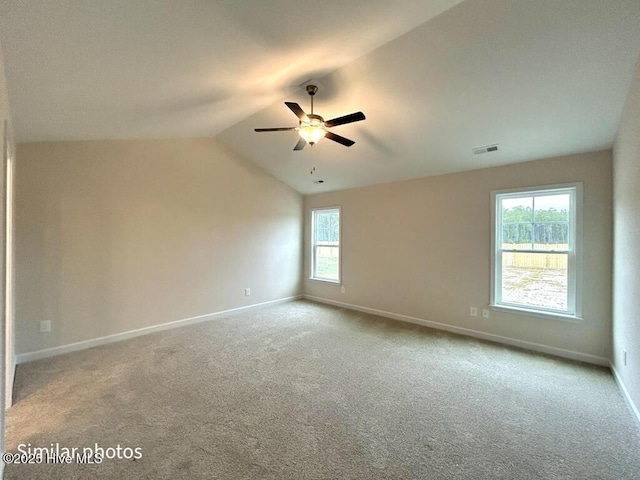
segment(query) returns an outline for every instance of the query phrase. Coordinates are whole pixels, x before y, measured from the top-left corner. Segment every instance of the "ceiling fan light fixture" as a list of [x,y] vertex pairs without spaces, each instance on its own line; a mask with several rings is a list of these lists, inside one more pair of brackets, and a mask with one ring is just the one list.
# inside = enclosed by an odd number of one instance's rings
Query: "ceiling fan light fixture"
[[305,140],[308,144],[313,145],[325,136],[326,132],[321,126],[301,125],[299,131],[300,136]]
[[310,114],[308,121],[300,120],[299,134],[308,144],[313,145],[316,143],[326,135],[326,131],[324,128],[324,123],[322,118],[316,115]]

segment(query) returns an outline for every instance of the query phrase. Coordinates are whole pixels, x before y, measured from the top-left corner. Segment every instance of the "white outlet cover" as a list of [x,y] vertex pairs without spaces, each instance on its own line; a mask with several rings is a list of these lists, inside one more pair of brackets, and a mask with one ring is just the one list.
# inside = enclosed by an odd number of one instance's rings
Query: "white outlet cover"
[[41,321],[40,324],[40,332],[47,332],[51,331],[51,321],[49,320],[45,320],[47,321]]
[[483,318],[488,319],[490,316],[489,310],[488,309],[484,309],[483,308],[482,313]]
[[477,307],[470,307],[470,311],[469,315],[472,316],[477,316]]

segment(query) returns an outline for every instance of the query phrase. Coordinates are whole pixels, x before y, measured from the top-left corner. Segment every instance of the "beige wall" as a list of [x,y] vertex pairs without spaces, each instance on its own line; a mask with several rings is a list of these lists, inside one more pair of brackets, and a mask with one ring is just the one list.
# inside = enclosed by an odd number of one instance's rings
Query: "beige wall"
[[[88,141],[18,144],[16,174],[16,288],[17,354],[24,353],[296,295],[300,289],[302,196],[257,167],[224,150],[213,139],[178,139],[174,140]],[[52,333],[39,333],[40,320],[52,320]],[[244,296],[245,287],[251,288],[251,297]]]
[[[342,279],[346,292],[342,294],[339,286],[308,279],[310,251],[305,250],[305,269],[304,292],[309,295],[496,335],[609,359],[611,339],[611,248],[612,196],[611,151],[600,152],[491,168],[316,195],[305,197],[305,226],[307,238],[309,233],[309,208],[338,205],[342,207]],[[469,316],[469,306],[487,307],[490,299],[490,192],[497,189],[552,184],[565,182],[584,182],[584,322],[579,324],[492,311],[490,320]]]
[[[614,145],[614,239],[613,312],[613,364],[636,408],[640,411],[640,64],[639,62]],[[622,350],[627,349],[627,366],[623,365]]]

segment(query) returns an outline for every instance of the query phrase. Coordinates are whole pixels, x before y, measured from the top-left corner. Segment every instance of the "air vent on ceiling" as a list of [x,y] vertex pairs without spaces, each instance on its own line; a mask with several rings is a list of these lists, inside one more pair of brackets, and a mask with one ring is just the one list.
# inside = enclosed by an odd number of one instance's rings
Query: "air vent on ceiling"
[[498,144],[492,144],[494,145],[489,145],[478,147],[473,148],[472,150],[474,154],[481,154],[485,153],[498,151]]

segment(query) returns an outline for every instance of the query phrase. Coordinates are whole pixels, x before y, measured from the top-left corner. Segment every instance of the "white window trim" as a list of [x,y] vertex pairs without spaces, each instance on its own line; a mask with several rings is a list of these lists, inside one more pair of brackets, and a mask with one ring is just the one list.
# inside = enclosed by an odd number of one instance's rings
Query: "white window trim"
[[[491,278],[490,305],[493,310],[525,315],[533,317],[573,322],[579,322],[583,321],[582,312],[582,250],[583,228],[583,184],[579,182],[498,190],[491,192]],[[571,208],[575,214],[570,216],[570,228],[575,237],[573,249],[568,255],[568,303],[573,306],[573,312],[567,313],[551,309],[505,304],[501,302],[499,288],[502,256],[497,254],[500,250],[498,242],[499,236],[498,227],[501,223],[500,219],[501,213],[498,208],[497,197],[510,195],[517,196],[523,193],[530,193],[538,195],[547,193],[551,194],[563,189],[575,191],[571,198]]]
[[[341,274],[342,266],[342,212],[340,206],[333,206],[331,207],[319,207],[310,209],[311,227],[310,235],[311,239],[310,269],[309,280],[334,284],[341,285],[342,273]],[[328,211],[332,211],[337,210],[339,214],[339,225],[338,256],[338,280],[329,279],[315,276],[315,261],[316,243],[315,226],[316,212]]]

